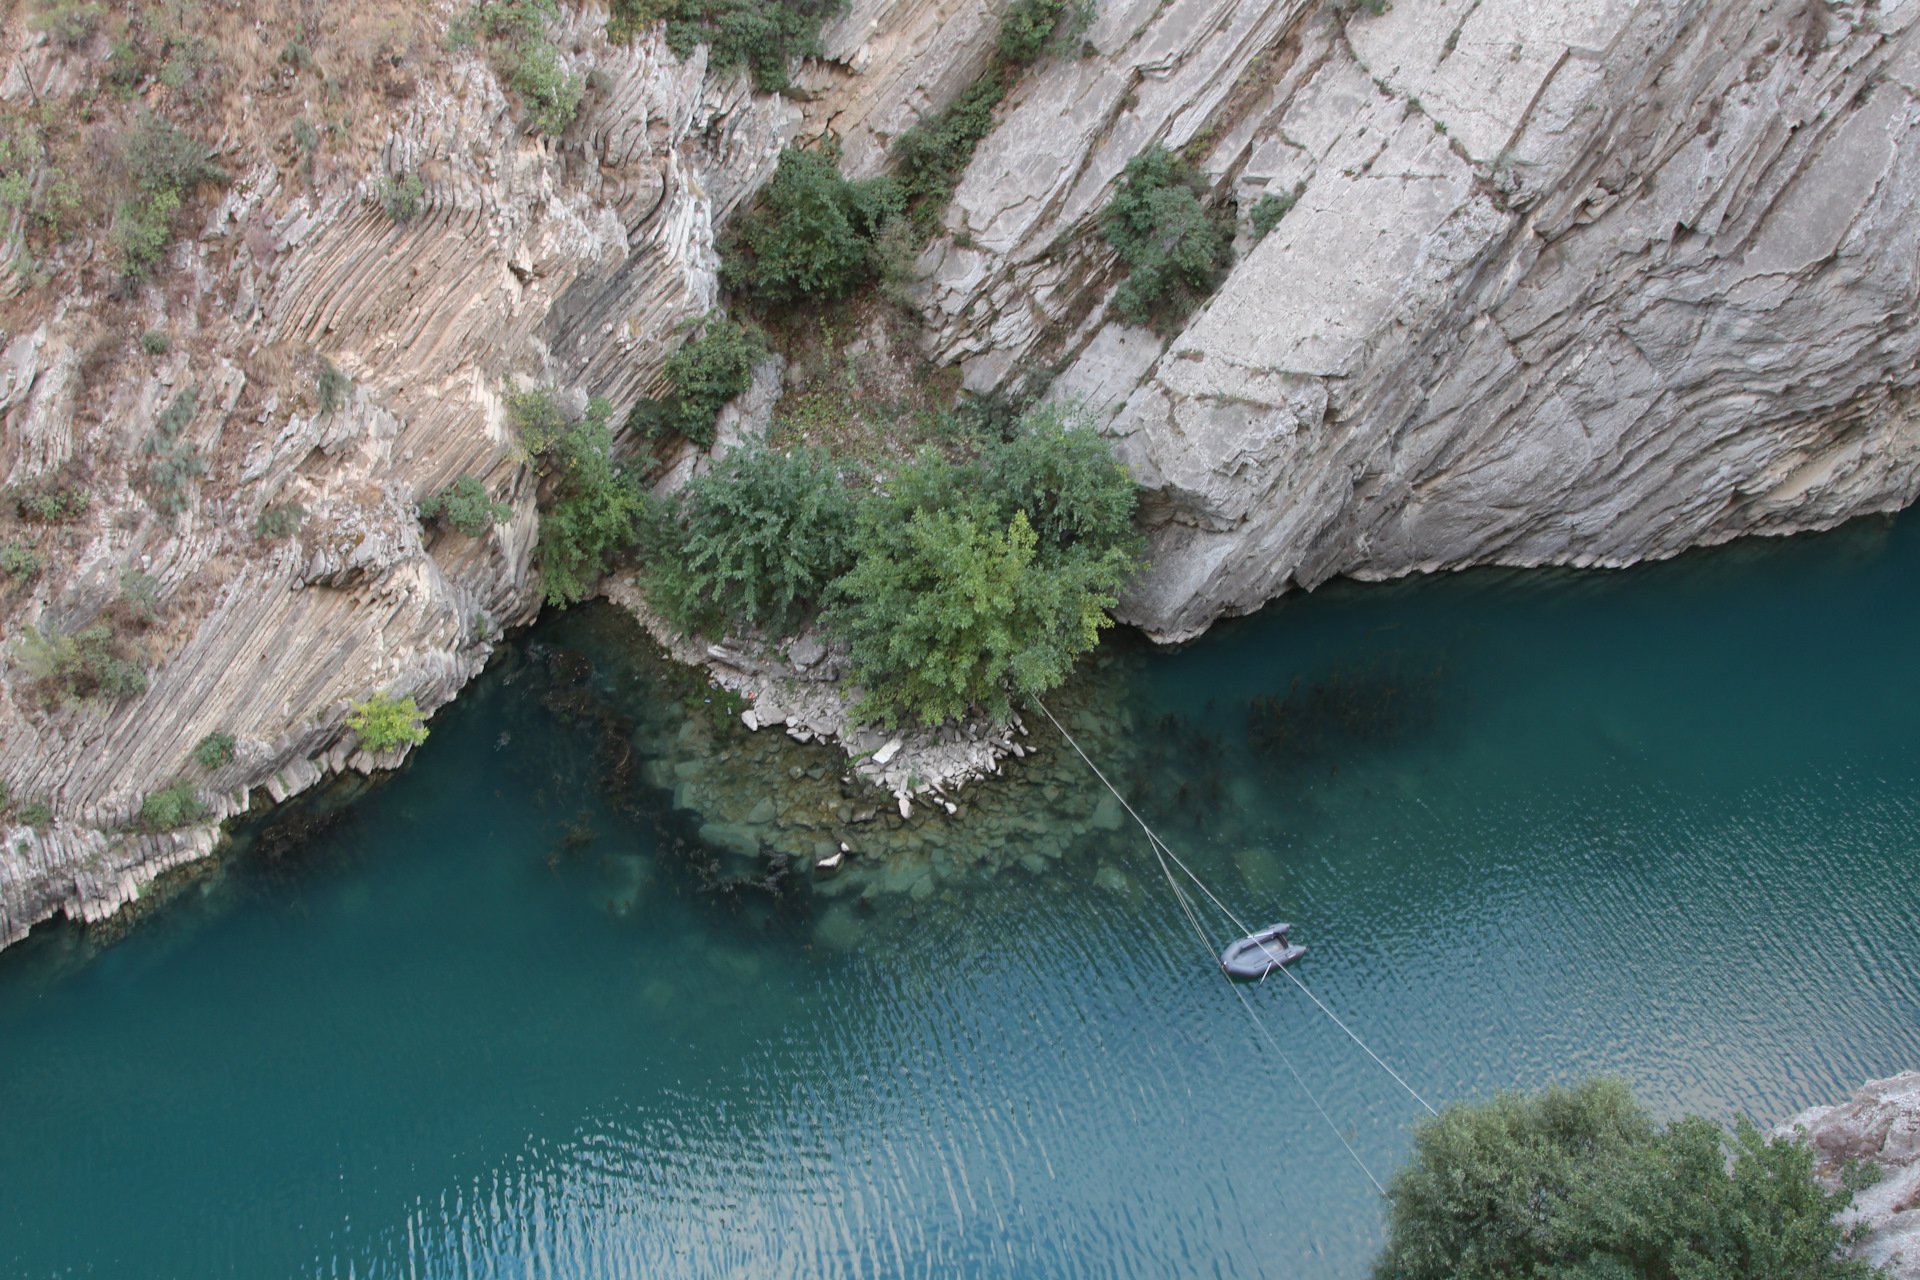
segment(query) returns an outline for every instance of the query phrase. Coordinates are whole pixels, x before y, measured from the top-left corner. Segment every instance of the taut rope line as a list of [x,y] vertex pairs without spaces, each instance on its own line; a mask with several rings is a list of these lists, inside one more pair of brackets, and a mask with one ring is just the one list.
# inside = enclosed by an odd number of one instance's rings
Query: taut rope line
[[[1169,859],[1244,936],[1253,930],[1238,918],[1151,828],[1041,700],[1037,696],[1030,698],[1070,746],[1146,834],[1156,857],[1185,910],[1186,899],[1166,868]],[[1324,1014],[1431,1115],[1438,1115],[1436,1109],[1323,1002],[1292,972],[1283,965],[1279,969]],[[1203,947],[1211,954],[1212,948],[1196,925]]]

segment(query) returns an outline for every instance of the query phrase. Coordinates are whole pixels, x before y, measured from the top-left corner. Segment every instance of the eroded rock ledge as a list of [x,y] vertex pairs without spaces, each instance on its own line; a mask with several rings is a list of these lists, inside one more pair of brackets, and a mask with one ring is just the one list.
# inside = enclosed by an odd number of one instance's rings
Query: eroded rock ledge
[[1865,1224],[1868,1233],[1854,1248],[1855,1255],[1884,1270],[1890,1280],[1920,1280],[1920,1071],[1909,1071],[1865,1084],[1846,1104],[1808,1109],[1775,1129],[1779,1136],[1801,1134],[1817,1155],[1816,1174],[1830,1190],[1837,1188],[1842,1172],[1851,1162],[1866,1161],[1880,1168],[1880,1179],[1857,1194],[1845,1221]]

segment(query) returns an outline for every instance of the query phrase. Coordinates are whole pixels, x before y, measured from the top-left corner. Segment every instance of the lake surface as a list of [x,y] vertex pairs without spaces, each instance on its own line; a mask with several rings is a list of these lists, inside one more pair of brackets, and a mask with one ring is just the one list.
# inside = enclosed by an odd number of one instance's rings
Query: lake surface
[[[687,821],[608,762],[608,724],[583,704],[644,721],[688,700],[627,654],[632,632],[611,610],[585,609],[542,623],[441,717],[410,768],[347,805],[310,805],[262,831],[115,942],[57,926],[0,955],[0,1274],[25,1277],[1362,1276],[1380,1239],[1380,1202],[1339,1137],[1383,1180],[1404,1157],[1418,1106],[1280,978],[1245,992],[1340,1134],[1318,1114],[1185,929],[1136,830],[1098,833],[1037,875],[1013,865],[851,907],[800,897],[714,897],[688,869]],[[1920,520],[1722,549],[1620,574],[1479,572],[1391,585],[1331,585],[1165,655],[1121,643],[1072,702],[1134,723],[1136,749],[1112,764],[1149,819],[1239,915],[1295,921],[1302,979],[1435,1103],[1606,1071],[1626,1075],[1656,1111],[1774,1119],[1920,1061],[1920,732]]]

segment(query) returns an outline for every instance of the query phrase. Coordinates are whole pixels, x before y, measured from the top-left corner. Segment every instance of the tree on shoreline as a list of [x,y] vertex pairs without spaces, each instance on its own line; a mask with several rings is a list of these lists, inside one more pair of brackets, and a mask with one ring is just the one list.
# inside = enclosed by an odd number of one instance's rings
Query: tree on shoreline
[[1864,1280],[1876,1274],[1866,1263],[1837,1256],[1845,1234],[1834,1218],[1851,1200],[1851,1192],[1826,1193],[1812,1178],[1812,1151],[1791,1140],[1769,1140],[1744,1116],[1730,1133],[1695,1115],[1659,1129],[1622,1081],[1596,1078],[1571,1089],[1552,1088],[1535,1095],[1502,1094],[1487,1102],[1452,1106],[1417,1129],[1413,1159],[1390,1184],[1387,1242],[1375,1264],[1374,1280]]

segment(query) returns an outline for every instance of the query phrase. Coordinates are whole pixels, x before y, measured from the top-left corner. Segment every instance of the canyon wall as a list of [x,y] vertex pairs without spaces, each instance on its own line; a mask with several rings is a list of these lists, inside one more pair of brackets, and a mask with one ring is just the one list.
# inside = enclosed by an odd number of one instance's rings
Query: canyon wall
[[[1478,563],[1616,565],[1749,533],[1815,528],[1911,501],[1920,482],[1913,302],[1920,167],[1910,163],[1919,3],[1405,0],[1382,14],[1324,0],[1107,0],[1080,56],[1057,53],[1024,76],[965,175],[916,286],[930,358],[960,364],[973,389],[1037,389],[1087,406],[1146,488],[1152,564],[1122,616],[1167,640],[1336,574],[1372,577]],[[133,828],[143,795],[185,778],[219,818],[342,770],[376,768],[341,725],[350,703],[384,689],[437,707],[475,673],[502,631],[536,612],[534,479],[505,422],[505,393],[517,378],[627,405],[654,387],[680,326],[717,299],[715,231],[754,194],[788,140],[835,136],[854,175],[881,171],[890,141],[988,65],[1000,4],[865,0],[834,23],[791,97],[768,96],[668,51],[658,32],[609,45],[600,11],[570,10],[556,42],[588,87],[579,116],[557,139],[529,133],[486,57],[447,39],[461,6],[372,1],[318,10],[317,57],[360,72],[321,79],[280,57],[282,9],[210,8],[211,37],[232,63],[219,108],[201,123],[231,181],[201,206],[154,281],[131,291],[102,287],[103,234],[12,265],[0,307],[0,485],[79,476],[95,497],[80,521],[36,534],[50,569],[0,602],[11,646],[0,672],[0,767],[17,807],[0,834],[0,946],[55,912],[97,919],[214,842],[212,825],[153,835]],[[1155,143],[1192,156],[1239,219],[1239,259],[1219,292],[1174,333],[1157,335],[1106,315],[1118,271],[1096,220],[1127,160]],[[26,628],[72,630],[107,610],[129,568],[162,584],[162,617],[140,636],[153,687],[119,704],[47,705],[16,657]],[[99,82],[106,44],[62,47],[16,12],[0,37],[0,100],[17,112]],[[178,515],[159,514],[143,495],[143,440],[190,387],[189,439],[210,464]],[[514,512],[479,539],[420,524],[413,503],[467,472]],[[420,211],[398,222],[380,208],[382,178],[419,177]],[[1256,241],[1245,213],[1264,194],[1296,199],[1276,228]],[[260,513],[296,503],[307,515],[291,538],[256,538]],[[231,763],[201,771],[188,753],[213,731],[238,740]],[[352,379],[343,405],[322,408],[314,376],[324,358]],[[287,128],[309,115],[335,124],[304,161]],[[21,800],[50,805],[51,824],[19,821]],[[137,350],[141,330],[168,332],[165,354]]]

